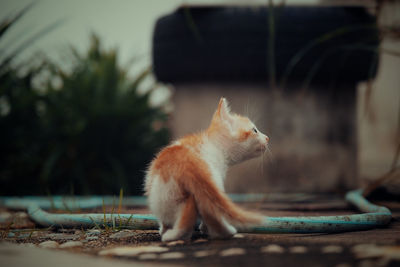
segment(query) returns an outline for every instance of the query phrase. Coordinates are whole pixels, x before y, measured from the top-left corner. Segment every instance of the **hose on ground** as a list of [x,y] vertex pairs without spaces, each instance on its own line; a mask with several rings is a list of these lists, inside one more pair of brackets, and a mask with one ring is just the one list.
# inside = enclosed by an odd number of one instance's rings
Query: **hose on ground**
[[[244,227],[240,227],[237,231],[245,233],[332,233],[365,230],[380,227],[384,227],[390,223],[392,216],[390,210],[385,207],[375,205],[371,203],[362,196],[362,190],[351,191],[346,194],[346,201],[364,213],[348,215],[326,216],[285,217],[275,217],[265,216],[264,222],[260,225]],[[28,208],[28,213],[31,219],[42,226],[49,227],[75,227],[79,228],[108,227],[145,230],[158,229],[158,222],[155,216],[148,214],[103,214],[99,213],[85,214],[57,214],[46,212],[36,203],[32,201]]]

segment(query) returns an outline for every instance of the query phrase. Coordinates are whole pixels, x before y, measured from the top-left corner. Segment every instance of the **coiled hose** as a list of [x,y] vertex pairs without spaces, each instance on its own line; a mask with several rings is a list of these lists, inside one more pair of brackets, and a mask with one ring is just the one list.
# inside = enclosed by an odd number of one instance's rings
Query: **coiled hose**
[[[275,217],[265,216],[265,220],[261,225],[249,227],[242,227],[238,229],[239,232],[252,233],[332,233],[365,230],[385,226],[390,223],[392,216],[390,210],[385,207],[375,205],[366,200],[362,195],[362,190],[351,191],[346,194],[346,201],[351,204],[363,213],[350,215],[326,216],[286,217]],[[55,198],[52,203],[41,198],[39,198],[35,201],[31,199],[27,202],[22,199],[2,198],[1,201],[6,207],[21,208],[27,208],[30,218],[40,225],[47,227],[58,227],[71,228],[75,227],[79,228],[106,227],[115,227],[129,229],[136,229],[145,230],[158,229],[158,223],[155,216],[148,214],[103,214],[99,213],[85,214],[55,214],[46,212],[41,208],[63,208],[68,207],[68,209],[77,208],[84,208],[102,205],[115,200],[109,199],[102,199],[102,203],[94,203],[93,198],[69,200],[65,199],[61,202]],[[134,197],[130,199],[130,204],[143,205],[147,200],[143,197]],[[250,195],[244,199],[256,200],[260,199],[259,195]]]

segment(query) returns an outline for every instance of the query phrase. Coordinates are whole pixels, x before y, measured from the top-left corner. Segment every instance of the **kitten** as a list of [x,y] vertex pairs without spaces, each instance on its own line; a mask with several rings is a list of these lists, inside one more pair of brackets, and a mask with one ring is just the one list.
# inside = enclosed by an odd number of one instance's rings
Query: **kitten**
[[246,117],[231,113],[225,98],[221,98],[217,109],[207,130],[198,134],[189,135],[173,143],[162,150],[152,162],[147,172],[145,182],[145,189],[151,212],[158,218],[160,226],[159,231],[163,242],[184,239],[190,239],[198,216],[202,221],[200,228],[201,232],[208,234],[211,238],[228,238],[233,236],[237,231],[233,225],[238,226],[246,224],[257,224],[261,222],[262,216],[245,211],[234,204],[224,192],[224,182],[228,166],[259,156],[266,150],[269,138],[258,130],[252,122]]

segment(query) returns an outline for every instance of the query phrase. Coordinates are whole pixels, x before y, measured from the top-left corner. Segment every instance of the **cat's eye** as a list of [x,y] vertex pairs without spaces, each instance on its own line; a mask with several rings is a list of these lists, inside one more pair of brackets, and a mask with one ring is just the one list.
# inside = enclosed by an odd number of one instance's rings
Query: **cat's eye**
[[258,133],[257,129],[255,127],[252,129],[254,133]]

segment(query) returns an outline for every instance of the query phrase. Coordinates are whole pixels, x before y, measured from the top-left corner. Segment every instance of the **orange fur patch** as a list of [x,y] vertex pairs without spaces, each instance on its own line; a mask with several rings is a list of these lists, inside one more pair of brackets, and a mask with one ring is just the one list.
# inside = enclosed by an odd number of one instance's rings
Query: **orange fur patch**
[[239,138],[238,138],[240,142],[242,142],[249,138],[251,134],[251,132],[249,131],[241,131],[239,134]]
[[224,231],[224,228],[222,224],[215,216],[216,215],[211,215],[211,213],[203,213],[202,216],[202,218],[207,227],[214,230],[215,231],[221,233]]
[[194,134],[183,137],[185,138],[180,139],[181,144],[185,146],[189,147],[193,149],[197,152],[199,151],[199,148],[202,143],[203,143],[202,134],[202,133],[198,134]]
[[164,182],[168,182],[170,178],[175,179],[179,185],[189,182],[196,177],[211,177],[207,164],[196,154],[202,141],[201,137],[198,135],[190,135],[180,140],[181,144],[179,145],[173,145],[162,150],[157,156],[151,167],[151,172],[155,172],[161,176],[161,178]]
[[179,228],[181,229],[190,230],[194,225],[196,221],[198,212],[197,211],[195,200],[193,195],[190,195],[185,202],[179,223]]
[[174,159],[179,158],[180,155],[185,154],[185,148],[181,146],[172,146],[164,149],[158,154],[155,161],[151,168],[152,172],[156,171],[161,177],[161,178],[164,182],[168,182],[171,177],[173,173],[173,169],[177,168],[175,163],[174,165]]

